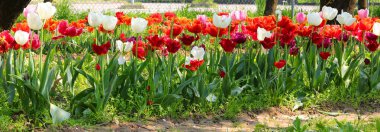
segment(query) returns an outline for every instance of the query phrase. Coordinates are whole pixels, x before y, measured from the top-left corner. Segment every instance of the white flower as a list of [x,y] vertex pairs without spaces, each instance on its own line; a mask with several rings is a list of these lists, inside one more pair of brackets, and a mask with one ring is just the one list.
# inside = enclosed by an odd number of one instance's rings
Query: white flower
[[127,42],[123,43],[121,40],[117,40],[116,43],[116,47],[118,51],[123,52],[127,52],[131,51],[131,50],[133,46],[133,42]]
[[191,55],[192,55],[194,59],[199,60],[203,60],[205,53],[205,49],[204,51],[203,47],[194,46],[191,51]]
[[104,19],[102,24],[104,29],[108,31],[110,31],[114,30],[118,21],[118,19],[116,17],[112,16],[104,16]]
[[15,36],[14,36],[16,43],[22,46],[26,44],[28,42],[29,38],[29,33],[19,30],[15,32]]
[[132,18],[131,23],[131,27],[133,32],[137,33],[141,33],[144,32],[144,31],[147,27],[148,21],[142,18]]
[[276,10],[275,13],[278,17],[277,20],[280,21],[281,21],[282,17],[282,11],[280,10]]
[[380,23],[379,22],[375,22],[373,26],[373,34],[374,34],[378,36],[380,36]]
[[337,17],[337,21],[342,25],[350,26],[351,25],[356,21],[356,18],[352,18],[354,17],[350,14],[346,12],[341,11],[344,13],[339,14]]
[[313,13],[309,13],[307,16],[307,20],[309,24],[315,26],[319,26],[322,22],[323,21],[319,13],[315,12]]
[[269,32],[271,31],[267,31],[263,28],[259,27],[257,29],[257,39],[260,41],[262,41],[266,38],[268,38],[272,36],[273,35]]
[[104,19],[104,15],[102,13],[94,12],[90,12],[88,15],[88,21],[89,25],[93,27],[97,27],[102,24]]
[[48,2],[44,3],[39,3],[37,6],[37,10],[36,10],[39,15],[40,15],[41,19],[46,19],[50,18],[56,13],[56,9],[52,4],[51,2]]
[[338,10],[334,8],[326,6],[323,6],[322,11],[323,17],[328,20],[332,20],[337,16]]
[[118,59],[118,63],[119,65],[123,65],[126,61],[125,57],[122,55],[120,55]]
[[212,102],[216,102],[217,98],[214,94],[210,93],[212,94],[209,94],[206,98],[207,101]]
[[214,13],[213,18],[213,23],[216,27],[221,28],[227,28],[231,22],[232,20],[231,16],[228,15],[227,17],[226,15],[220,16]]
[[54,124],[59,123],[65,120],[69,119],[71,114],[68,112],[67,112],[53,104],[50,104],[50,113],[52,117],[53,123]]
[[189,57],[187,56],[185,61],[185,65],[190,65],[191,57]]
[[30,28],[34,30],[40,30],[42,28],[43,24],[43,23],[39,15],[34,12],[29,12],[31,13],[28,13],[27,19],[27,23]]

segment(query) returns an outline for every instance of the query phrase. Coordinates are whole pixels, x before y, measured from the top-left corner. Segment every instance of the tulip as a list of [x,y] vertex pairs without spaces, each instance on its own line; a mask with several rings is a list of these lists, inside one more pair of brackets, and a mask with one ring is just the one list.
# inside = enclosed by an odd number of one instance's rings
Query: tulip
[[245,20],[247,16],[246,12],[242,11],[235,11],[231,13],[231,16],[232,20],[239,21],[244,21]]
[[221,39],[221,41],[219,43],[225,52],[229,53],[233,52],[233,51],[237,44],[235,43],[230,39]]
[[202,24],[206,24],[207,22],[207,16],[205,15],[197,15],[197,20],[199,20]]
[[214,13],[213,18],[213,23],[216,27],[221,28],[226,28],[228,27],[232,20],[231,16],[225,16],[227,15],[220,16]]
[[359,18],[363,19],[361,18],[367,18],[369,14],[369,10],[367,9],[360,9],[359,11],[358,9],[358,14]]
[[29,13],[34,12],[35,12],[35,8],[34,8],[30,6],[29,6],[25,8],[24,7],[23,13],[25,17],[27,17]]
[[309,24],[315,26],[319,26],[322,22],[323,21],[319,13],[315,12],[313,13],[309,13],[307,16],[307,20]]
[[22,46],[26,44],[28,42],[29,38],[29,33],[19,30],[17,31],[16,32],[14,37],[16,42],[16,43]]
[[101,69],[101,68],[100,64],[96,64],[95,69],[95,70],[100,71]]
[[296,17],[296,21],[301,24],[305,22],[306,20],[306,15],[304,13],[300,12],[298,13],[297,13]]
[[33,12],[32,12],[28,14],[27,19],[27,23],[30,28],[34,30],[40,30],[42,28],[43,24],[43,23],[39,15]]
[[279,60],[279,61],[274,63],[274,65],[277,69],[281,69],[282,68],[286,65],[286,61],[284,60]]
[[70,113],[65,111],[62,109],[53,104],[50,104],[50,113],[52,117],[53,124],[59,123],[70,118]]
[[380,23],[379,22],[375,22],[377,23],[374,23],[373,28],[373,34],[378,35],[376,36],[380,36]]
[[100,56],[103,55],[107,54],[109,49],[110,49],[111,45],[109,41],[108,42],[104,44],[99,46],[95,44],[92,45],[92,48],[95,53]]
[[267,31],[263,28],[258,27],[257,30],[257,38],[259,41],[263,41],[265,38],[269,38],[273,35],[269,32],[271,31]]
[[147,27],[148,21],[142,18],[132,18],[131,23],[131,27],[133,32],[137,33],[141,33],[144,32],[144,31]]
[[203,60],[205,53],[205,51],[202,47],[194,46],[191,51],[191,54],[195,60]]
[[349,26],[353,24],[356,20],[356,18],[353,18],[353,16],[347,12],[344,12],[340,14],[337,16],[337,21],[342,25]]
[[90,12],[88,15],[88,21],[89,25],[93,27],[97,27],[103,23],[104,19],[104,15],[100,13],[94,12]]
[[222,78],[224,78],[226,74],[224,71],[225,70],[219,70],[219,76]]
[[231,35],[233,37],[231,38],[235,43],[240,44],[245,43],[247,39],[247,36],[243,33],[235,32],[237,33],[235,33]]
[[133,42],[127,42],[123,43],[121,40],[117,40],[116,43],[116,47],[118,51],[123,52],[127,52],[131,51],[133,46]]
[[104,16],[104,19],[102,24],[104,29],[108,31],[110,31],[114,30],[118,21],[118,19],[116,17],[112,16]]
[[322,11],[323,18],[324,18],[328,20],[332,20],[337,16],[338,10],[334,8],[326,6],[323,6]]
[[51,2],[48,2],[44,3],[39,3],[37,6],[36,12],[40,15],[41,19],[46,19],[50,18],[56,13],[56,9],[52,4]]
[[328,58],[331,54],[328,52],[322,52],[322,50],[319,54],[322,59],[323,60],[327,60]]

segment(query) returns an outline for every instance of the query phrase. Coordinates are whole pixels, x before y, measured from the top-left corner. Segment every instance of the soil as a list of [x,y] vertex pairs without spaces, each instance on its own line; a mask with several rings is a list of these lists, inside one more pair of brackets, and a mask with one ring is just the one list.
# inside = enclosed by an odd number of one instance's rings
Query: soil
[[372,107],[369,109],[364,107],[357,109],[347,107],[337,110],[337,108],[342,108],[345,106],[340,106],[330,110],[326,107],[322,110],[314,108],[300,111],[291,111],[291,109],[284,107],[274,107],[259,111],[251,112],[244,112],[240,114],[233,120],[228,120],[212,117],[198,117],[181,120],[161,119],[151,120],[147,120],[143,122],[120,122],[117,120],[112,121],[111,123],[96,125],[90,128],[74,127],[65,127],[60,130],[64,131],[78,132],[87,131],[157,131],[254,131],[256,125],[261,124],[273,129],[284,128],[291,126],[294,120],[298,117],[304,122],[315,119],[331,120],[336,119],[340,121],[348,121],[352,122],[356,120],[370,121],[380,117],[380,107]]

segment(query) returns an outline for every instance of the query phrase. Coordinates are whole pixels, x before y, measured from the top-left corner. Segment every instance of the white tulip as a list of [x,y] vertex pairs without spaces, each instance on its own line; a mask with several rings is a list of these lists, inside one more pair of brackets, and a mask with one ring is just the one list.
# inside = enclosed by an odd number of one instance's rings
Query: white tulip
[[309,24],[315,26],[319,26],[322,22],[323,21],[319,13],[315,12],[313,13],[309,13],[307,16],[307,20]]
[[126,60],[124,56],[122,55],[120,55],[118,59],[118,64],[121,65],[125,64]]
[[148,21],[142,18],[132,18],[131,23],[131,27],[133,32],[137,33],[141,33],[144,32],[144,31],[147,27]]
[[228,27],[232,20],[231,16],[225,16],[227,15],[220,16],[214,13],[213,18],[213,23],[216,27],[221,28],[226,28]]
[[373,34],[374,34],[378,36],[380,36],[380,23],[379,22],[375,22],[373,26]]
[[105,16],[102,24],[104,29],[108,31],[110,31],[114,30],[118,21],[118,19],[116,17],[112,16]]
[[104,19],[104,15],[102,13],[94,12],[90,12],[88,15],[88,21],[89,25],[93,27],[97,27],[102,24]]
[[41,19],[46,19],[50,18],[56,13],[56,9],[52,4],[51,2],[48,2],[44,3],[39,3],[37,6],[37,10],[36,10],[39,15],[40,15]]
[[116,47],[118,51],[123,52],[128,52],[132,50],[133,46],[133,42],[127,42],[123,43],[121,40],[117,40],[116,43]]
[[356,18],[353,18],[353,16],[347,12],[344,12],[340,14],[337,16],[337,21],[342,25],[350,26],[351,25],[356,21]]
[[337,16],[338,10],[334,8],[326,6],[323,6],[322,11],[323,17],[328,20],[332,20]]
[[29,12],[31,13],[28,13],[27,19],[27,23],[30,28],[34,30],[39,30],[43,27],[43,23],[39,15],[33,12]]
[[50,104],[50,113],[52,117],[53,123],[54,124],[59,123],[65,120],[69,119],[71,114],[68,112],[67,112],[53,104]]
[[204,51],[203,47],[194,46],[191,51],[191,55],[192,55],[194,59],[199,60],[203,60],[205,53],[205,49]]
[[16,43],[22,46],[26,44],[28,42],[29,38],[29,33],[19,30],[15,32],[15,36],[14,36]]
[[277,20],[280,21],[281,21],[282,17],[282,11],[280,10],[276,10],[275,13],[278,17]]
[[262,41],[266,38],[268,38],[272,36],[273,35],[269,32],[271,31],[267,31],[263,28],[258,27],[257,30],[257,39],[260,41]]

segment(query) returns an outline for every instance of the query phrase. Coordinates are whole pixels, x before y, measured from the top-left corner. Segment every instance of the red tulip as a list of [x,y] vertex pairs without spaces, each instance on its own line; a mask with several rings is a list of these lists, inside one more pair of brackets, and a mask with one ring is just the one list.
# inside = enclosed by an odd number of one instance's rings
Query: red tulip
[[145,60],[145,58],[147,54],[146,49],[146,44],[142,41],[140,40],[135,42],[133,47],[132,50],[133,55],[142,60]]
[[180,41],[179,43],[177,40],[172,39],[168,39],[165,43],[166,43],[166,45],[168,52],[173,53],[173,54],[177,52],[181,47]]
[[165,34],[168,36],[171,36],[172,34],[172,37],[175,37],[182,33],[183,29],[184,28],[180,25],[174,24],[173,26],[165,30]]
[[229,53],[233,52],[233,51],[237,44],[235,43],[230,39],[221,39],[220,44],[225,52]]
[[190,64],[186,65],[185,64],[185,68],[190,69],[188,70],[194,71],[198,70],[198,69],[204,62],[204,60],[199,60],[193,59],[195,60],[190,60]]
[[12,45],[16,43],[14,39],[11,35],[8,30],[6,30],[0,33],[0,54],[2,54],[8,51],[12,46]]
[[327,60],[328,58],[331,54],[328,52],[321,52],[319,53],[320,57],[324,60]]
[[107,53],[111,46],[110,41],[108,41],[108,42],[104,44],[99,46],[95,44],[92,45],[92,48],[95,53],[100,56],[103,55],[107,54]]
[[146,38],[149,42],[151,47],[156,50],[162,49],[162,48],[164,45],[164,38],[162,37],[157,36],[159,35],[155,35],[153,36],[149,36]]
[[376,41],[368,41],[367,44],[364,45],[368,48],[369,51],[374,52],[378,49],[379,45]]
[[165,12],[164,17],[165,15],[165,18],[169,19],[176,18],[177,17],[175,13],[173,12]]
[[95,68],[98,72],[101,68],[99,64],[96,64]]
[[283,68],[286,64],[286,61],[284,60],[279,60],[279,61],[274,63],[274,66],[279,69]]
[[246,35],[243,33],[235,32],[237,33],[235,33],[231,35],[232,37],[232,39],[235,43],[240,44],[245,43],[247,39]]
[[369,65],[370,63],[370,61],[367,57],[364,61],[365,65]]
[[193,36],[188,35],[184,34],[179,38],[184,45],[189,46],[194,42],[196,38]]
[[192,33],[197,34],[202,32],[202,27],[203,29],[201,21],[197,20],[193,20],[195,21],[191,24],[188,24],[186,27],[187,30]]
[[62,21],[61,21],[58,26],[58,32],[63,35],[71,37],[79,36],[83,31],[83,28],[77,28],[73,26],[69,26],[68,21],[66,20]]
[[223,70],[220,70],[219,72],[219,76],[222,78],[224,78],[226,74]]
[[273,47],[276,43],[275,44],[275,39],[273,36],[269,38],[265,38],[264,41],[260,41],[260,42],[265,49],[269,49],[273,48]]

